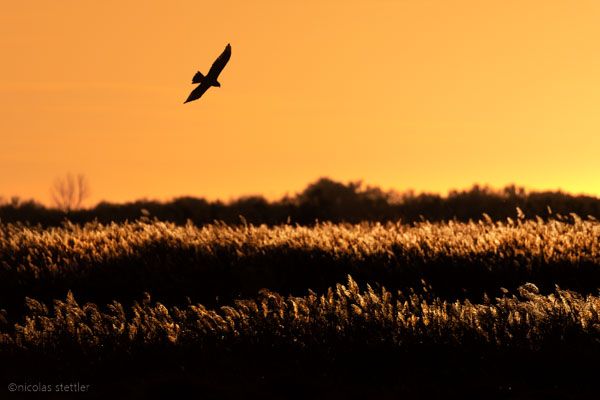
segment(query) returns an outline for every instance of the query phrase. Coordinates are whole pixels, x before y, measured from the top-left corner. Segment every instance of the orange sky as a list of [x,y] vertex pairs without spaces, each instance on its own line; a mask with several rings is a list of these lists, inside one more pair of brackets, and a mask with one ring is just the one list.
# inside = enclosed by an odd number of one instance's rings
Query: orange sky
[[[93,190],[89,205],[101,200],[122,201],[143,198],[168,199],[182,194],[227,199],[247,194],[263,194],[273,198],[297,192],[322,175],[344,181],[359,180],[388,189],[446,192],[450,188],[469,188],[474,182],[499,187],[513,182],[531,189],[556,189],[600,195],[600,1],[367,0],[247,1],[37,1],[4,2],[0,18],[0,196],[17,195],[49,202],[49,189],[54,179],[69,172],[86,174]],[[223,87],[210,89],[201,100],[182,105],[193,86],[189,83],[197,68],[205,73],[229,41],[232,45],[232,58],[219,79]]]

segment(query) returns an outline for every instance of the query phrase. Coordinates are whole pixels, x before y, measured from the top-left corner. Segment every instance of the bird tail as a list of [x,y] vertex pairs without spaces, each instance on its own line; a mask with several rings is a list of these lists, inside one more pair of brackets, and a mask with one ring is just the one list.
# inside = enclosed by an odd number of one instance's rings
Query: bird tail
[[204,76],[199,70],[194,76],[192,80],[193,85],[194,84],[201,83],[204,78]]

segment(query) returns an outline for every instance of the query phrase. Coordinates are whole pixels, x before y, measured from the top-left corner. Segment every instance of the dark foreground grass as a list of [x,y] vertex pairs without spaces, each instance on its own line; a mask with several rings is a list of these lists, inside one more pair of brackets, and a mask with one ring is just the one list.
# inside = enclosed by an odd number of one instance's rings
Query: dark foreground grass
[[[163,391],[176,390],[177,386],[234,396],[249,387],[258,393],[267,388],[275,398],[294,385],[303,384],[317,391],[372,395],[380,391],[380,395],[453,393],[458,396],[477,391],[497,396],[523,391],[533,396],[555,393],[588,395],[596,390],[592,377],[596,370],[591,363],[600,357],[600,297],[559,290],[549,295],[541,295],[532,283],[521,287],[516,294],[476,304],[466,301],[448,302],[425,295],[396,293],[368,288],[363,292],[349,276],[347,285],[338,285],[323,295],[309,294],[303,297],[286,297],[264,290],[256,300],[239,301],[212,311],[199,304],[168,308],[147,298],[126,311],[117,301],[102,308],[90,303],[79,305],[71,294],[65,301],[55,301],[51,308],[30,298],[23,322],[12,326],[6,323],[0,341],[5,361],[10,360],[11,379],[18,379],[21,373],[37,374],[39,380],[58,379],[91,382],[98,395],[113,390],[144,396],[149,385]],[[246,388],[236,387],[246,379]]]
[[[154,223],[69,225],[47,230],[19,225],[2,225],[0,232],[0,372],[3,379],[0,398],[22,396],[5,390],[11,382],[55,385],[74,382],[91,385],[88,396],[122,398],[177,397],[216,398],[594,398],[598,396],[596,364],[600,357],[600,223],[574,218],[570,221],[515,221],[402,225],[398,224],[320,225],[313,227],[231,227],[221,224],[201,228]],[[44,397],[64,398],[64,393],[52,392]]]
[[303,297],[283,296],[263,289],[256,300],[245,300],[217,309],[209,309],[200,304],[190,304],[184,307],[167,307],[160,303],[152,303],[149,297],[127,309],[116,301],[103,307],[90,303],[79,305],[70,293],[65,301],[55,300],[51,308],[33,299],[26,299],[28,310],[21,321],[13,325],[6,323],[0,337],[1,348],[8,352],[26,351],[58,354],[66,350],[81,354],[89,360],[118,353],[126,353],[155,348],[179,348],[192,351],[232,350],[239,346],[269,346],[287,349],[326,351],[371,347],[387,350],[409,348],[416,345],[458,348],[548,351],[560,347],[584,347],[590,351],[597,351],[600,345],[600,297],[589,295],[584,297],[574,292],[560,290],[548,295],[540,295],[535,285],[527,284],[519,288],[517,294],[475,304],[468,300],[451,302],[421,294],[392,293],[384,289],[374,290],[369,286],[363,292],[350,276],[346,285],[339,284],[320,296],[312,292]]

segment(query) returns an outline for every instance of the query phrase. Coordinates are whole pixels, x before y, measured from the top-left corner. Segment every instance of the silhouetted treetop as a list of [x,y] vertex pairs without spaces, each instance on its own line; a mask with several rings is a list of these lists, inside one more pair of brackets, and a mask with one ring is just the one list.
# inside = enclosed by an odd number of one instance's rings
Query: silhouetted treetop
[[[322,178],[310,184],[301,192],[292,197],[286,196],[279,200],[269,201],[261,196],[245,196],[228,202],[214,201],[192,197],[180,197],[167,202],[144,200],[119,204],[102,202],[90,209],[70,210],[68,219],[76,224],[96,220],[103,223],[150,218],[184,224],[189,220],[198,225],[210,223],[216,220],[231,224],[247,223],[272,225],[286,223],[309,225],[318,221],[345,222],[354,223],[366,221],[401,221],[409,223],[421,220],[437,221],[454,219],[464,221],[481,219],[484,213],[495,220],[517,217],[517,207],[523,211],[524,218],[547,217],[554,215],[574,213],[582,217],[591,216],[600,220],[600,199],[592,196],[572,195],[558,191],[528,192],[524,188],[511,185],[498,190],[485,186],[475,185],[467,190],[453,190],[446,196],[428,193],[384,191],[377,187],[365,186],[359,181],[344,183],[327,178]],[[9,202],[0,203],[0,221],[39,224],[45,226],[60,225],[67,215],[59,209],[46,207],[32,200],[24,201],[13,197]]]

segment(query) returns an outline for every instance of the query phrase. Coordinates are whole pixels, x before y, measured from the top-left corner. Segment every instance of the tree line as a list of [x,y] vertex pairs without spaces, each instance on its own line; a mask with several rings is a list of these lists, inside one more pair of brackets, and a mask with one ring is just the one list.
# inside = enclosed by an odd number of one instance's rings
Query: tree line
[[310,184],[300,193],[270,202],[262,196],[245,196],[228,202],[214,201],[193,197],[180,197],[166,202],[146,200],[124,203],[101,202],[92,208],[76,209],[47,207],[33,200],[23,201],[17,198],[0,203],[0,222],[19,222],[45,226],[57,226],[68,220],[74,223],[97,221],[102,223],[130,221],[140,219],[155,219],[183,224],[189,221],[199,225],[220,221],[230,224],[250,223],[272,225],[286,223],[309,225],[322,221],[357,223],[365,221],[383,222],[400,220],[409,223],[422,220],[435,221],[455,220],[464,221],[481,219],[484,213],[495,221],[510,218],[533,218],[537,216],[543,218],[574,213],[584,218],[590,216],[600,220],[600,198],[554,191],[536,192],[512,185],[499,189],[476,185],[467,190],[449,192],[446,196],[428,193],[385,191],[377,187],[365,186],[361,181],[344,183],[324,177]]

